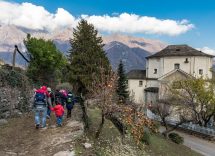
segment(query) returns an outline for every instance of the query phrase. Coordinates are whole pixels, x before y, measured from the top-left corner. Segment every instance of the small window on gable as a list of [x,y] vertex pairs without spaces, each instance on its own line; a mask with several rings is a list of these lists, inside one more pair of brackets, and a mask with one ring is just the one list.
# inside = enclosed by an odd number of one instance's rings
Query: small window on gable
[[203,69],[199,69],[199,75],[203,75]]
[[139,81],[139,87],[142,87],[143,85],[143,81]]
[[186,58],[184,62],[185,63],[189,63],[188,58]]
[[180,64],[176,63],[178,64],[174,64],[174,69],[180,69]]
[[157,74],[157,69],[154,69],[154,74]]

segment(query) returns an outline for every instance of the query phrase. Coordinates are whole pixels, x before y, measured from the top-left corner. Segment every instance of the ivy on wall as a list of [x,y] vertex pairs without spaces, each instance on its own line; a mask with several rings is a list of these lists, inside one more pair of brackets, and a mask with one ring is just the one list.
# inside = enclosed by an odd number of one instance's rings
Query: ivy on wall
[[30,86],[30,80],[26,77],[28,76],[25,76],[24,72],[22,72],[18,70],[12,70],[1,68],[0,69],[0,87],[8,86],[15,87],[19,87],[17,88],[23,87],[27,82]]

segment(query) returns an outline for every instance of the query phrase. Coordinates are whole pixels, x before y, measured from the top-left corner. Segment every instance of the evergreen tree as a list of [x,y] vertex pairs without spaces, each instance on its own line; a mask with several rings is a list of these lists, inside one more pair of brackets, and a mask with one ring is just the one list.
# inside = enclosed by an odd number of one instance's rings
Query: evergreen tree
[[118,96],[120,101],[124,102],[128,99],[129,95],[128,89],[127,80],[124,69],[124,66],[121,60],[120,59],[120,64],[119,64],[117,73],[118,75],[117,89],[116,90]]
[[88,89],[87,88],[91,86],[93,81],[99,81],[100,77],[100,72],[101,68],[105,69],[107,72],[110,67],[109,61],[103,49],[103,43],[102,38],[98,36],[98,32],[97,31],[92,24],[88,24],[88,22],[87,21],[82,19],[79,23],[76,29],[74,29],[73,35],[73,39],[70,40],[71,48],[69,57],[70,63],[70,79],[71,83],[77,86],[78,84],[79,92],[80,93],[86,94]]
[[[98,33],[96,29],[95,29],[93,25],[87,23],[87,21],[82,19],[78,24],[77,28],[73,30],[73,39],[70,40],[71,48],[69,57],[70,65],[70,81],[73,85],[74,87],[74,91],[76,90],[77,94],[82,95],[86,95],[89,91],[89,89],[94,82],[95,84],[95,81],[99,82],[101,79],[102,74],[101,73],[102,70],[108,71],[110,66],[109,61],[103,49],[103,42],[101,37],[98,37]],[[79,102],[81,106],[83,114],[83,120],[85,124],[85,129],[89,129],[89,122],[87,112],[85,105],[84,98],[79,98]]]
[[39,39],[32,37],[28,34],[26,40],[24,40],[25,45],[30,56],[30,62],[27,69],[27,73],[30,78],[36,83],[42,85],[46,84],[44,85],[55,86],[58,80],[59,82],[62,76],[61,72],[62,68],[66,65],[66,59],[60,51],[58,50],[53,42],[49,40]]

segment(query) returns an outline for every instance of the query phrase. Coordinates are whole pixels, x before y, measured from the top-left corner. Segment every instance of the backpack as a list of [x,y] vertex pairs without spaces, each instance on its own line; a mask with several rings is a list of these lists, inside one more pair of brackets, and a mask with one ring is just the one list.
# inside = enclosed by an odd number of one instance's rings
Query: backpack
[[67,101],[67,103],[72,103],[73,101],[73,95],[72,94],[68,94]]
[[74,104],[73,97],[73,95],[72,94],[68,94],[67,101],[66,100],[66,105],[67,109],[72,109]]
[[41,93],[37,92],[35,96],[34,103],[35,106],[42,106],[46,105],[46,95],[43,93]]
[[67,93],[66,90],[62,89],[61,91],[60,89],[60,93],[65,97],[67,97]]
[[55,92],[55,96],[54,94],[55,100],[55,104],[59,104],[58,103],[62,104],[62,93],[61,93],[59,91]]

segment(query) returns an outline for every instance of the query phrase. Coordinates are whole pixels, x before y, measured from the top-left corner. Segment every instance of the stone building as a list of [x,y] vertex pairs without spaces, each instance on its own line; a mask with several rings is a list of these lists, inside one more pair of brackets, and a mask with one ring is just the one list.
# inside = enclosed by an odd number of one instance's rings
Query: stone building
[[128,85],[130,93],[136,103],[153,103],[159,99],[165,98],[165,94],[167,93],[167,84],[174,81],[186,79],[192,77],[199,78],[201,77],[205,79],[212,79],[212,60],[214,56],[204,53],[193,48],[187,45],[170,45],[165,48],[159,52],[147,57],[146,68],[145,70],[132,70],[127,73],[128,81]]

